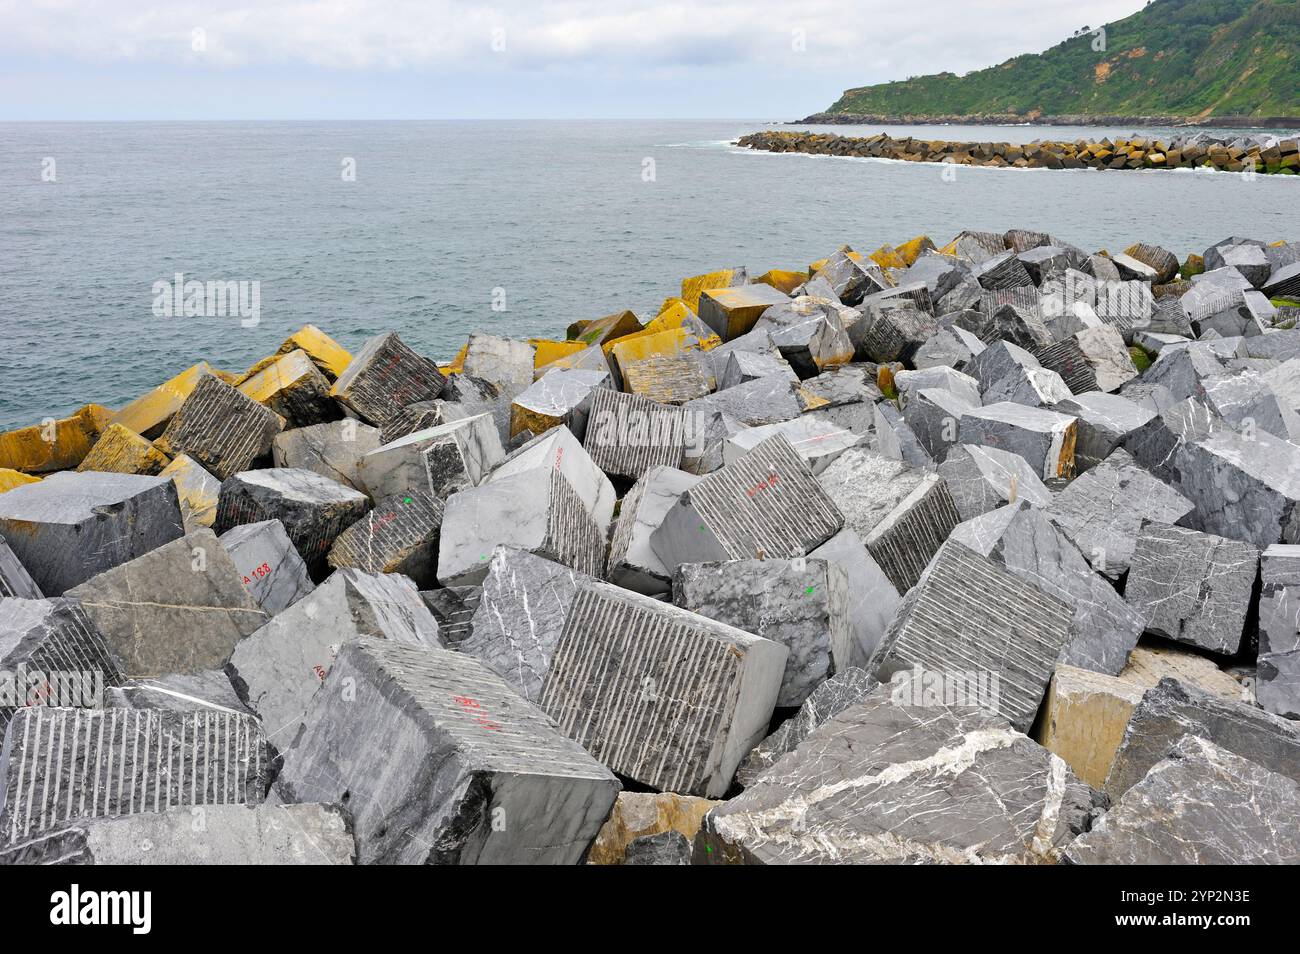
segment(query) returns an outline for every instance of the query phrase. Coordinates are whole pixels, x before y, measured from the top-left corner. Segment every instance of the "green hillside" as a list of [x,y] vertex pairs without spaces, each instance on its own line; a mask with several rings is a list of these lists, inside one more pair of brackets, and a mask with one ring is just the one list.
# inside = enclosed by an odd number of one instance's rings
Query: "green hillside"
[[1105,50],[1094,49],[1099,40],[1095,25],[1040,54],[1026,54],[965,76],[943,73],[848,90],[827,112],[898,116],[1057,115],[1278,116],[1300,116],[1300,0],[1153,0],[1142,11],[1105,26]]

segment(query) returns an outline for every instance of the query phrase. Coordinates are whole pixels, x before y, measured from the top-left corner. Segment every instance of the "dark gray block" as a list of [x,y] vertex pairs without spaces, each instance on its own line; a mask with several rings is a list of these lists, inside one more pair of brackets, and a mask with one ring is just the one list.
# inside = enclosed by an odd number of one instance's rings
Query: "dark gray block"
[[62,595],[66,590],[111,567],[133,559],[181,536],[185,530],[175,485],[170,478],[91,472],[62,472],[0,494],[0,531],[39,589],[48,596]]
[[478,414],[427,429],[414,432],[377,448],[365,456],[359,464],[359,475],[366,493],[374,500],[422,489],[442,499],[458,489],[480,485],[492,469],[504,460],[505,453],[492,418],[487,414]]
[[294,546],[280,520],[274,519],[236,526],[223,533],[219,539],[234,563],[245,586],[259,606],[269,615],[274,616],[312,591],[313,587],[306,565]]
[[1075,454],[1076,472],[1082,474],[1109,456],[1129,435],[1155,417],[1155,412],[1118,395],[1109,394],[1102,391],[1093,391],[1070,398],[1056,405],[1055,410],[1076,417],[1077,431]]
[[44,598],[40,589],[4,539],[0,536],[0,597],[9,597],[34,600]]
[[1037,507],[1045,507],[1051,504],[1053,497],[1032,467],[1019,455],[995,448],[976,445],[957,444],[950,448],[937,470],[952,498],[960,519],[969,520],[1009,503],[1023,500]]
[[371,510],[336,537],[326,559],[333,568],[349,567],[371,573],[400,573],[412,579],[419,586],[432,586],[436,581],[437,539],[443,515],[443,502],[426,491],[417,489],[380,499]]
[[848,665],[860,666],[864,664],[882,638],[900,603],[899,591],[882,569],[855,531],[846,527],[808,555],[813,559],[823,559],[840,567],[847,578],[849,595],[849,617],[853,633]]
[[958,437],[960,443],[985,445],[1020,454],[1043,479],[1072,476],[1074,472],[1074,452],[1077,429],[1076,420],[1072,417],[1047,410],[1008,402],[1002,402],[971,410],[961,418]]
[[1261,588],[1259,608],[1258,643],[1260,653],[1287,653],[1300,649],[1300,546],[1273,544],[1263,551],[1261,559]]
[[638,837],[631,840],[626,849],[623,865],[691,865],[691,843],[682,833],[675,830],[670,830],[655,834]]
[[420,592],[422,597],[438,623],[439,634],[445,645],[454,648],[471,636],[473,631],[473,618],[481,599],[482,588],[478,586],[455,586]]
[[109,690],[106,697],[108,706],[127,709],[163,709],[178,712],[190,712],[212,710],[254,715],[240,700],[226,673],[221,670],[209,670],[191,674],[169,674],[155,678],[133,679]]
[[607,474],[638,478],[656,466],[681,467],[696,424],[694,416],[677,407],[661,404],[639,395],[600,389],[591,395],[590,411],[583,445],[593,462]]
[[382,640],[362,639],[344,646],[322,690],[313,698],[302,737],[287,755],[273,795],[276,801],[344,803],[352,816],[360,863],[505,864],[575,864],[582,859],[611,809],[620,787],[616,778],[577,745],[558,734],[552,721],[474,659],[454,652],[405,646]]
[[186,454],[220,481],[252,466],[255,460],[270,453],[272,442],[285,424],[279,415],[243,394],[212,374],[204,373],[155,443],[157,448],[170,457]]
[[438,398],[447,381],[434,362],[417,354],[404,344],[394,332],[370,338],[357,353],[335,383],[330,393],[364,420],[379,427],[403,406]]
[[705,413],[720,411],[748,427],[775,423],[797,417],[803,410],[796,393],[796,383],[780,372],[752,380],[688,402],[682,406],[688,412]]

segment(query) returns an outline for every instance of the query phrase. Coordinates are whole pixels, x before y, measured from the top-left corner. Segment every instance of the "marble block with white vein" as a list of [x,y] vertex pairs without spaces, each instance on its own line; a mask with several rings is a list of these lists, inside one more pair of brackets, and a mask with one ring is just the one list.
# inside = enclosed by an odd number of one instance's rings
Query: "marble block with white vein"
[[277,518],[233,527],[220,536],[220,542],[234,562],[244,584],[260,607],[272,617],[311,592],[314,587],[302,558],[294,547],[282,523]]
[[1080,832],[1086,831],[1105,800],[1073,775],[1064,762],[995,715],[976,708],[904,705],[895,702],[884,685],[811,732],[796,749],[759,774],[742,794],[710,810],[694,843],[696,864],[972,864],[1053,863]]
[[562,474],[573,493],[603,536],[611,523],[617,496],[613,485],[568,428],[553,428],[509,454],[506,459],[492,470],[484,483],[507,480],[526,474],[537,483],[545,482],[549,470]]
[[1019,454],[1034,468],[1041,478],[1070,477],[1074,475],[1074,458],[1077,424],[1075,418],[1044,409],[1007,402],[1001,402],[970,410],[959,421],[958,439],[960,443],[985,445]]
[[218,710],[180,713],[154,709],[79,709],[34,707],[19,710],[12,720],[0,764],[0,850],[10,850],[42,840],[85,819],[163,811],[182,806],[260,804],[270,781],[266,740],[256,718]]
[[650,543],[651,535],[680,496],[698,482],[699,477],[667,466],[656,465],[645,472],[622,499],[612,536],[605,578],[618,585],[650,596],[669,592],[672,572],[655,553]]
[[1054,665],[1071,634],[1072,607],[1014,575],[1003,566],[956,541],[949,541],[940,549],[914,588],[908,593],[889,630],[866,668],[883,683],[918,666],[925,672],[944,674],[971,673],[996,678],[998,689],[993,700],[999,713],[1022,733],[1031,725],[1050,681]]
[[573,369],[554,369],[515,396],[511,406],[511,436],[526,430],[539,434],[555,426],[567,426],[580,440],[584,437],[594,389],[612,387],[609,371]]
[[968,520],[1007,504],[1023,500],[1035,506],[1044,507],[1051,504],[1053,497],[1033,468],[1019,455],[987,446],[959,444],[952,447],[936,470],[947,486],[961,520]]
[[575,864],[582,860],[612,808],[620,787],[616,778],[575,743],[559,734],[549,718],[476,660],[456,652],[401,645],[382,640],[361,639],[345,647],[307,713],[304,732],[286,758],[271,801],[345,803],[352,818],[360,863],[489,864]]
[[400,573],[415,581],[418,586],[430,586],[435,582],[437,541],[444,510],[443,502],[424,489],[413,489],[377,500],[374,508],[336,537],[327,557],[329,565],[336,568],[350,567],[371,573]]
[[0,536],[0,597],[14,597],[24,599],[40,599],[44,596],[35,582],[4,539]]
[[583,582],[572,604],[542,692],[541,706],[558,724],[561,730],[613,771],[663,792],[717,797],[726,792],[741,758],[766,734],[783,677],[788,651],[786,647],[664,603],[599,582]]
[[746,456],[706,476],[680,496],[651,537],[651,546],[667,568],[687,562],[709,562],[732,559],[758,559],[805,555],[839,531],[845,523],[843,515],[810,472],[808,466],[785,437],[777,434],[755,447]]
[[424,490],[442,499],[457,490],[478,485],[506,456],[491,414],[479,414],[427,429],[419,430],[377,448],[364,456],[359,463],[359,476],[365,490],[374,500],[415,490]]

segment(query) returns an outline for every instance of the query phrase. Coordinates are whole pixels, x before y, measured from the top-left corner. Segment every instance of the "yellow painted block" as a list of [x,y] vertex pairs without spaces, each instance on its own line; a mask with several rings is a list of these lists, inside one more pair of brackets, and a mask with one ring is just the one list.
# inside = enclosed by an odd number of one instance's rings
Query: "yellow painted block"
[[105,430],[76,468],[79,472],[92,471],[150,476],[158,474],[169,462],[169,458],[159,450],[148,440],[120,424],[112,423]]
[[914,264],[924,251],[934,251],[936,248],[933,242],[928,236],[920,235],[897,247],[898,252],[908,267]]
[[251,366],[242,374],[237,377],[233,385],[238,388],[244,383],[275,363],[279,358],[279,354],[265,357],[256,362]]
[[8,468],[0,468],[0,493],[4,492],[19,486],[30,483],[38,482],[41,478],[33,476]]
[[173,415],[192,391],[203,373],[217,373],[205,362],[201,361],[126,405],[113,416],[111,420],[144,437],[154,437],[159,435]]
[[530,339],[530,343],[535,347],[535,369],[539,369],[554,361],[584,349],[587,345],[579,341],[558,341],[547,339]]
[[444,374],[462,373],[463,369],[463,364],[467,356],[468,350],[468,342],[459,351],[450,364],[438,366]]
[[686,329],[678,327],[657,331],[646,329],[634,334],[625,336],[604,345],[605,352],[617,362],[629,360],[640,360],[654,354],[668,354],[677,352],[699,340]]
[[186,454],[180,454],[160,472],[159,476],[171,478],[177,489],[178,497],[187,532],[200,527],[212,527],[215,520],[221,482],[214,476]]
[[829,257],[815,261],[808,266],[808,275],[810,278],[823,268],[824,268],[829,261]]
[[667,300],[657,316],[645,326],[647,330],[660,331],[681,327],[685,323],[696,317],[695,312],[680,299],[674,298]]
[[900,253],[890,245],[883,245],[869,255],[870,259],[883,268],[890,268],[897,269],[906,268],[908,264]]
[[693,312],[689,305],[681,298],[674,296],[666,298],[657,313],[656,317],[662,316],[666,313],[673,310],[678,306],[683,307],[689,311]]
[[241,393],[276,412],[293,426],[306,426],[330,420],[335,414],[335,405],[330,395],[331,387],[329,380],[306,351],[299,349],[275,357],[246,378],[237,388]]
[[38,424],[0,433],[0,467],[30,473],[45,473],[73,468],[80,464],[99,437],[112,413],[99,405],[87,405],[68,417],[60,419],[49,418]]
[[352,360],[352,355],[337,342],[316,326],[308,324],[302,327],[287,339],[278,349],[277,354],[282,355],[297,350],[304,350],[326,377],[333,381],[345,370]]
[[652,353],[642,358],[628,361],[620,366],[625,390],[664,404],[679,404],[709,394],[712,390],[707,360],[695,349],[685,349],[664,354]]
[[730,341],[752,329],[758,319],[766,309],[778,304],[789,304],[790,298],[771,286],[763,284],[753,284],[740,286],[704,290],[700,299],[699,317],[713,332],[719,334],[725,341]]
[[807,282],[807,275],[802,272],[776,269],[772,269],[757,277],[753,282],[770,285],[788,295],[793,293],[794,289]]
[[598,347],[586,346],[535,370],[534,375],[534,381],[555,369],[569,369],[592,370],[607,372],[611,370],[607,357],[602,348]]
[[607,342],[641,331],[643,326],[631,310],[609,315],[593,321],[576,323],[569,328],[568,339],[579,341],[586,345],[603,345]]
[[681,285],[681,299],[694,311],[698,314],[701,294],[706,290],[725,288],[744,284],[747,274],[744,269],[728,268],[683,279]]
[[233,387],[243,379],[244,375],[213,368],[211,373],[219,379]]

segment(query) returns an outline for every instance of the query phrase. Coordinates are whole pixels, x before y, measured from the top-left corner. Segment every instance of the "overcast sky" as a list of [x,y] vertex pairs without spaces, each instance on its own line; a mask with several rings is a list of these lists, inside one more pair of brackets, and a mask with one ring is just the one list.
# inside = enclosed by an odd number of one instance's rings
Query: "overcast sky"
[[944,70],[963,72],[1051,46],[1079,28],[1113,21],[1140,9],[1146,0],[925,0],[921,2],[832,0],[669,3],[649,0],[500,0],[494,3],[452,0],[0,0],[0,119],[624,118],[796,118],[829,105],[845,88]]

